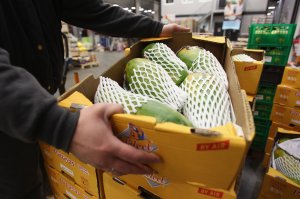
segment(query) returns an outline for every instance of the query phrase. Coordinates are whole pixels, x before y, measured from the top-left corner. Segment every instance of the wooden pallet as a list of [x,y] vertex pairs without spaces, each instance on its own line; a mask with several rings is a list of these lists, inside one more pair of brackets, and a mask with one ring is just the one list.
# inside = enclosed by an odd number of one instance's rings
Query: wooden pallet
[[87,67],[94,67],[99,66],[99,63],[97,62],[87,62],[89,63],[81,64],[81,68],[83,69]]

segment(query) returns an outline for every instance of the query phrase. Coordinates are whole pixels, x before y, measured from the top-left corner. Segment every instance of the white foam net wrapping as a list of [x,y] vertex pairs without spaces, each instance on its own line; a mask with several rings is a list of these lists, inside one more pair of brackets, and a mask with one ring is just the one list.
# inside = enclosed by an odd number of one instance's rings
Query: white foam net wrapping
[[239,54],[232,56],[233,61],[241,61],[248,62],[252,62],[256,61],[256,60],[249,56],[245,54]]
[[235,123],[236,121],[230,97],[225,87],[220,80],[216,77],[211,75],[205,74],[196,73],[188,76],[185,80],[181,86],[184,91],[188,94],[187,102],[185,104],[183,109],[183,113],[192,123],[195,127],[200,128],[210,128],[218,126],[224,125],[229,122]]
[[132,82],[129,85],[130,90],[134,93],[140,94],[157,100],[167,105],[175,110],[180,110],[183,106],[187,98],[187,94],[173,82],[171,78],[165,70],[159,65],[150,61],[145,62],[141,62],[132,70],[134,71],[131,77]]
[[137,112],[137,108],[143,106],[143,103],[144,104],[149,101],[148,97],[137,94],[135,94],[125,90],[121,87],[120,87],[118,83],[109,78],[107,78],[100,76],[100,82],[97,89],[94,99],[95,104],[96,103],[116,103],[122,105],[124,109],[124,112],[130,114],[134,114]]
[[173,51],[166,45],[162,43],[155,43],[155,45],[151,48],[144,52],[144,57],[162,66],[167,72],[174,82],[178,82],[177,81],[181,75],[181,71],[184,70],[188,71],[188,69],[185,63],[179,59]]
[[286,153],[284,153],[284,155],[275,159],[274,161],[276,166],[276,169],[282,173],[286,176],[292,179],[294,179],[300,182],[300,161],[294,157]]
[[210,52],[202,48],[201,47],[198,55],[196,59],[194,59],[192,65],[190,69],[193,73],[197,73],[198,72],[211,74],[221,79],[221,80],[227,89],[228,87],[228,83],[227,76],[222,66],[215,56]]

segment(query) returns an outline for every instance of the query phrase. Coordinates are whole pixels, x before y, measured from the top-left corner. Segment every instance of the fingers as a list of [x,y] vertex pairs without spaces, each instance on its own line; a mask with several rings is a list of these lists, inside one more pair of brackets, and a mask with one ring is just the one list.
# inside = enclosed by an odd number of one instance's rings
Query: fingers
[[108,117],[112,116],[113,114],[122,113],[123,113],[123,107],[121,105],[114,103],[110,103],[108,104],[102,104],[106,107],[105,111],[105,115]]
[[94,106],[96,111],[100,112],[98,113],[103,113],[106,117],[110,117],[111,115],[119,113],[123,113],[123,107],[121,105],[114,103],[98,103],[100,104],[95,104]]
[[188,32],[191,30],[188,28],[183,26],[177,25],[176,24],[175,31],[178,32]]
[[160,158],[156,154],[147,152],[142,150],[137,149],[131,146],[120,141],[118,149],[116,151],[115,155],[121,159],[131,163],[150,164],[157,163],[161,162]]
[[190,29],[183,26],[179,25],[175,23],[171,23],[173,24],[168,24],[163,26],[162,33],[161,31],[160,37],[171,36],[172,36],[174,32],[189,32],[190,30]]
[[122,160],[118,158],[116,158],[114,162],[110,165],[112,165],[112,168],[108,171],[116,175],[134,174],[151,174],[154,172],[153,169],[148,166],[141,164],[136,164],[130,163],[126,161]]

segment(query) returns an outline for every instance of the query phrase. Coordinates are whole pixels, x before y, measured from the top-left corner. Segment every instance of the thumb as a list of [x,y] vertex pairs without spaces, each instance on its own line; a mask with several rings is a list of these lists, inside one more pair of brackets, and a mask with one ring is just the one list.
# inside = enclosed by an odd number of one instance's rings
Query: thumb
[[123,107],[121,105],[114,103],[100,103],[102,104],[98,104],[97,110],[98,108],[99,112],[102,112],[106,118],[110,118],[113,114],[121,113],[125,112],[123,111]]

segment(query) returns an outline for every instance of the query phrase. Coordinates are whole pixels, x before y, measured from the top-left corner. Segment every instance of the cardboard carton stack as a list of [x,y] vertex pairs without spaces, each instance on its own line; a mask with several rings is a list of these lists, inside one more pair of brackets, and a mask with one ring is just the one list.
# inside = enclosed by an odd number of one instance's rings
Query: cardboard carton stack
[[[274,99],[274,103],[271,115],[272,125],[271,125],[265,149],[265,156],[263,164],[264,168],[268,171],[265,176],[261,192],[261,197],[274,199],[281,198],[288,198],[290,199],[299,198],[300,188],[300,184],[296,183],[280,172],[273,167],[274,163],[272,163],[274,159],[273,155],[274,153],[274,149],[277,145],[278,141],[283,138],[290,138],[288,139],[300,138],[300,91],[300,69],[292,67],[286,67],[284,73],[281,84],[277,86],[276,94]],[[299,168],[298,175],[300,175],[300,166]],[[300,161],[298,158],[298,165],[300,165]]]
[[[81,161],[73,155],[71,153],[67,153],[43,142],[39,142],[45,164],[45,169],[48,175],[51,187],[55,197],[59,199],[64,198],[92,199],[97,199],[102,198],[103,191],[101,191],[101,186],[98,185],[101,180],[101,172],[96,170],[95,168]],[[59,105],[66,108],[70,108],[73,101],[75,101],[82,96],[76,93],[70,98],[68,100],[60,101]],[[83,99],[80,104],[84,104],[87,106],[92,104],[89,100]]]
[[261,151],[263,151],[265,147],[269,130],[271,125],[270,116],[273,104],[273,100],[275,95],[276,87],[281,81],[284,69],[287,63],[291,47],[296,26],[295,24],[252,24],[249,29],[248,49],[260,49],[265,51],[265,55],[264,60],[265,61],[260,81],[258,90],[253,107],[253,114],[255,118],[256,132],[256,136],[253,142],[252,148]]

